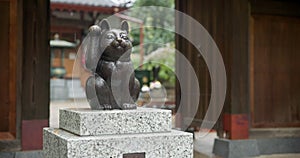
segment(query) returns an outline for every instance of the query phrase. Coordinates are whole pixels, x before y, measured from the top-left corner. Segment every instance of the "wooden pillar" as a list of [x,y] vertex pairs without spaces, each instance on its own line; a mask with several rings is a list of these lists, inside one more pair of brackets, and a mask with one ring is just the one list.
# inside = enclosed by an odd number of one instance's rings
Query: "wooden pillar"
[[225,2],[225,20],[224,24],[225,30],[225,47],[224,51],[228,59],[228,72],[227,72],[229,81],[228,85],[229,89],[228,94],[230,98],[229,103],[225,106],[223,118],[223,128],[227,136],[226,137],[230,139],[245,139],[249,137],[249,74],[249,70],[248,68],[249,64],[248,60],[249,55],[248,42],[249,11],[248,0],[231,0]]
[[1,23],[0,29],[1,35],[0,39],[1,59],[1,76],[0,83],[1,87],[0,96],[1,111],[0,134],[0,151],[15,150],[20,150],[20,134],[21,132],[19,128],[20,126],[20,113],[19,90],[20,80],[19,69],[21,65],[20,62],[19,56],[22,52],[22,11],[22,4],[21,0],[4,0],[0,1]]
[[[230,139],[244,139],[248,138],[249,124],[249,92],[248,47],[248,27],[249,13],[248,0],[182,0],[176,0],[176,9],[190,15],[206,28],[215,41],[222,55],[225,65],[227,77],[227,94],[224,108],[224,112],[220,117],[222,121],[218,123],[221,125],[215,128],[219,131],[219,136],[223,137],[223,132],[225,132],[225,136]],[[197,74],[200,85],[200,101],[196,119],[201,120],[204,118],[209,102],[211,90],[209,73],[204,60],[197,56],[198,53],[194,47],[181,37],[177,36],[176,44],[177,49],[185,55],[192,64]],[[194,28],[187,30],[192,33]],[[176,68],[181,67],[178,62]],[[180,98],[179,94],[177,90],[177,98]]]
[[50,17],[49,19],[50,10],[49,12],[50,0],[30,0],[23,3],[23,37],[22,72],[21,103],[22,107],[21,112],[22,120],[21,118],[22,134],[22,150],[27,150],[42,149],[42,128],[48,126],[49,110],[49,99],[50,65],[50,48],[49,44],[50,36]]

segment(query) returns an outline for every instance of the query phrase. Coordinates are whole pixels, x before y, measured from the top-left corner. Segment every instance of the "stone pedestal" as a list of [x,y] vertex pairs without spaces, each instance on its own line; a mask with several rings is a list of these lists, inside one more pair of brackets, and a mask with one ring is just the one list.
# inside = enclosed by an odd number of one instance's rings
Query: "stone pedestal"
[[154,109],[148,108],[139,108],[136,110],[122,110],[100,111],[85,109],[60,109],[59,127],[72,133],[82,136],[94,136],[106,134],[130,134],[164,132],[170,132],[172,124],[171,119],[171,111],[167,110]]
[[79,158],[83,157],[104,158],[129,158],[134,156],[138,158],[166,158],[170,157],[175,158],[193,158],[193,139],[192,134],[171,129],[171,111],[167,110],[144,108],[139,108],[136,110],[123,110],[101,111],[96,111],[88,109],[64,109],[60,110],[60,128],[58,129],[45,128],[43,142],[45,158],[55,157],[60,158]]

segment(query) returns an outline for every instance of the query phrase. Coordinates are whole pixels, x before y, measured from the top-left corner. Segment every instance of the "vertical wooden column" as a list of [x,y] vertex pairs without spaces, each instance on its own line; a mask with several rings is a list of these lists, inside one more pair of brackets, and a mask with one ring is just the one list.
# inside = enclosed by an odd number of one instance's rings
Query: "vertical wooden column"
[[10,21],[13,19],[10,19],[10,11],[11,7],[9,1],[0,1],[0,18],[2,22],[0,28],[0,32],[1,36],[0,41],[0,47],[2,52],[0,55],[1,65],[0,72],[1,70],[0,79],[0,84],[2,88],[1,87],[0,94],[0,118],[1,122],[0,127],[0,138],[3,139],[13,139],[13,135],[10,131],[10,119],[9,114],[10,110],[14,105],[10,103],[10,95],[9,90],[10,74],[9,72],[10,68],[10,52],[9,54],[10,49],[9,46],[11,42],[10,42],[9,38],[10,34],[9,35],[10,29]]
[[1,35],[0,40],[1,58],[1,76],[0,83],[1,87],[0,98],[1,106],[0,110],[1,115],[0,132],[0,151],[13,150],[20,150],[20,136],[19,121],[20,117],[19,113],[20,105],[18,93],[19,91],[18,87],[20,79],[18,73],[20,66],[20,61],[19,56],[22,51],[22,13],[22,9],[20,9],[22,4],[21,0],[0,0],[1,24],[0,29]]
[[22,150],[27,150],[42,149],[42,128],[48,126],[49,110],[49,101],[50,55],[49,38],[50,40],[50,19],[49,17],[50,13],[49,8],[50,4],[50,0],[29,0],[23,3],[23,49],[22,80],[22,100],[21,98],[22,108],[21,112],[22,118]]
[[248,43],[249,11],[248,0],[231,0],[226,2],[224,6],[225,10],[225,19],[224,23],[225,31],[225,40],[224,38],[225,45],[224,54],[225,52],[228,59],[227,64],[228,66],[227,75],[229,80],[228,85],[229,88],[228,93],[230,99],[229,103],[225,106],[223,118],[223,128],[226,134],[226,137],[230,139],[247,139],[249,136],[249,69],[249,58]]
[[[223,114],[220,118],[221,121],[216,128],[220,132],[219,136],[224,136],[221,133],[225,132],[227,138],[234,139],[244,139],[248,138],[249,124],[249,91],[248,48],[248,29],[249,11],[248,0],[182,0],[176,0],[176,9],[189,15],[195,19],[206,28],[215,41],[222,55],[225,65],[227,77],[227,94],[223,112]],[[210,100],[211,86],[210,78],[206,64],[193,45],[180,36],[176,36],[176,48],[186,56],[193,66],[197,74],[200,85],[200,101],[198,111],[195,118],[199,120],[203,120]],[[181,70],[180,63],[176,63],[176,71]],[[180,98],[180,89],[177,87],[177,98]],[[184,19],[177,19],[177,24],[183,23]],[[190,28],[188,32],[192,33],[196,28]],[[190,105],[186,105],[187,110]]]

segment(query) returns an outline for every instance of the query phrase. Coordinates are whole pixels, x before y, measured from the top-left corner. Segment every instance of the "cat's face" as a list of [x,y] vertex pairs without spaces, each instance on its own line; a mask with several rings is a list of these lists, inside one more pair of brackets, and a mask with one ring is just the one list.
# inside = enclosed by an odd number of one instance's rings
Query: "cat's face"
[[110,29],[112,30],[108,30],[102,33],[100,43],[101,48],[103,51],[103,56],[106,58],[113,60],[117,60],[121,57],[125,57],[129,56],[127,54],[131,55],[130,54],[132,46],[131,42],[126,31],[118,29]]

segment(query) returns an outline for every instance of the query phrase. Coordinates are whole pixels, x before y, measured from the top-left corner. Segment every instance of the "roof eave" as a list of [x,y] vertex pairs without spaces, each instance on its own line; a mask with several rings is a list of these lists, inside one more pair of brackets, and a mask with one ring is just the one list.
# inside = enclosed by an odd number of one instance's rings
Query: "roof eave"
[[71,11],[75,11],[80,12],[80,11],[87,12],[97,12],[110,14],[114,14],[114,13],[122,11],[128,9],[127,7],[121,7],[115,6],[107,7],[103,6],[99,6],[83,5],[77,4],[59,3],[51,3],[50,6],[51,10]]

